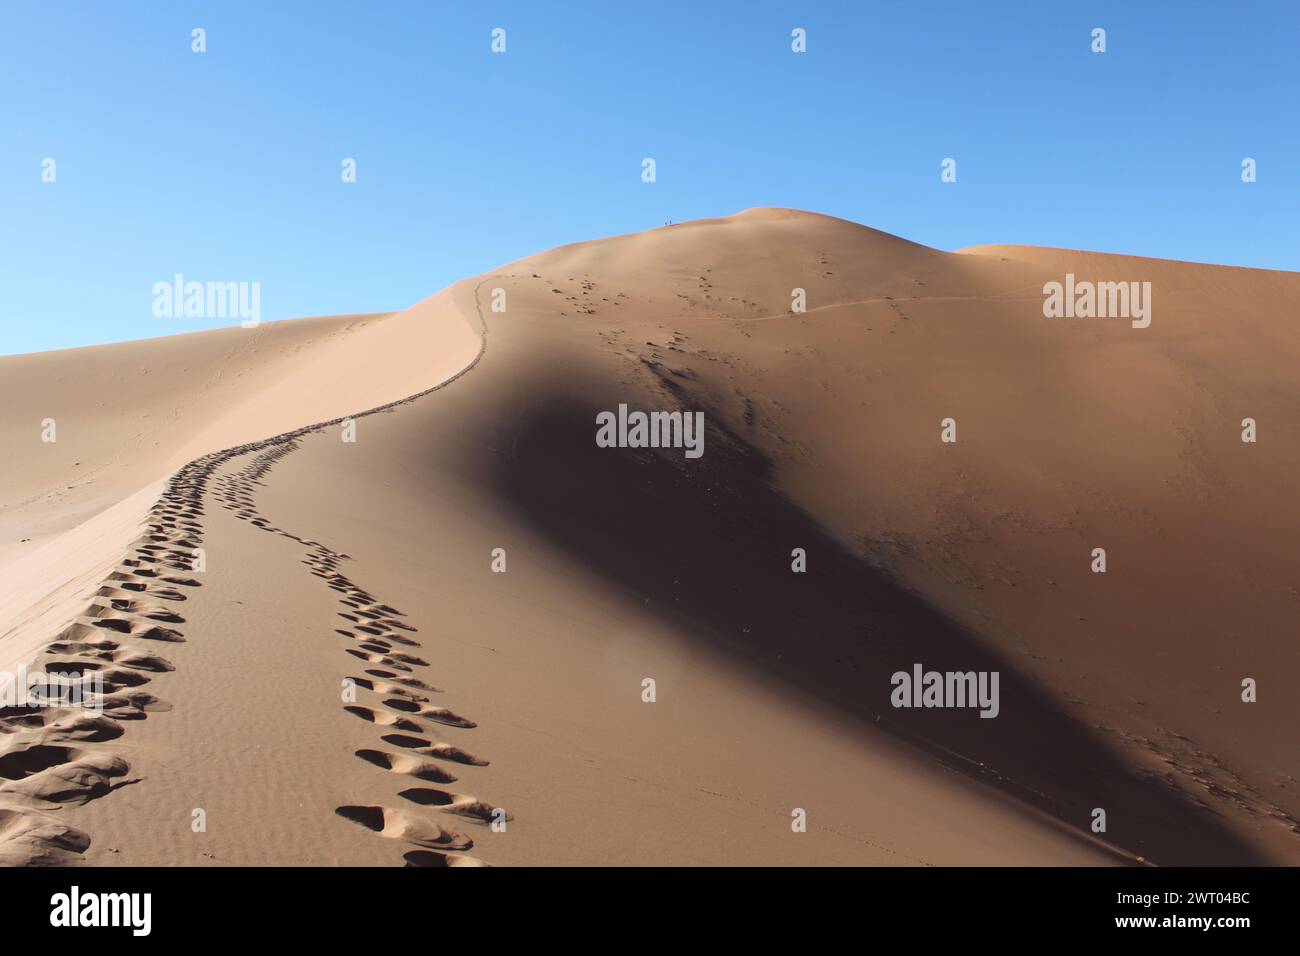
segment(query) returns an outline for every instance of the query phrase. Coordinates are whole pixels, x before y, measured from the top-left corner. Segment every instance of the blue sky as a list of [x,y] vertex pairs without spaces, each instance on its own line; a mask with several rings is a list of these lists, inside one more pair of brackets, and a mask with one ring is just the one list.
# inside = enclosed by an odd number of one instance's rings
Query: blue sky
[[[555,245],[764,205],[794,206],[841,216],[944,249],[994,242],[1050,245],[1300,271],[1300,70],[1300,4],[1293,2],[869,2],[689,2],[341,3],[0,2],[0,355],[194,331],[229,321],[154,318],[152,285],[182,272],[189,280],[261,282],[262,319],[402,308],[461,278]],[[791,53],[790,30],[807,30],[808,53]],[[1107,53],[1090,52],[1092,28],[1107,29]],[[342,158],[356,158],[358,182],[340,182]],[[939,181],[944,157],[957,159],[957,183]],[[1258,182],[1241,183],[1241,159],[1258,162]],[[191,53],[192,28],[207,30],[207,53]],[[506,54],[489,50],[494,27],[506,29]],[[657,183],[641,182],[641,159],[657,162]],[[57,182],[40,181],[46,157],[56,160]]]

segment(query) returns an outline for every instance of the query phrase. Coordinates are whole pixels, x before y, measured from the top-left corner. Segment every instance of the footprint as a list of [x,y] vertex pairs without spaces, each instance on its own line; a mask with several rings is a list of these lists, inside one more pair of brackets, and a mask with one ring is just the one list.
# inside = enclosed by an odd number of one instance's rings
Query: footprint
[[395,695],[420,703],[428,702],[428,698],[416,694],[412,691],[393,683],[382,681],[375,681],[365,678],[353,677],[349,679],[357,686],[376,693]]
[[129,771],[129,765],[121,757],[108,754],[93,754],[72,762],[59,763],[4,787],[3,793],[20,794],[35,802],[39,808],[46,809],[61,805],[81,805],[129,782],[125,778]]
[[422,645],[418,642],[409,638],[404,637],[392,632],[384,633],[384,640],[408,647],[421,647]]
[[173,629],[155,626],[149,626],[130,632],[132,637],[137,639],[170,643],[185,643],[186,639],[177,631]]
[[46,660],[43,667],[46,674],[57,674],[68,680],[72,680],[86,676],[86,672],[103,671],[103,663],[98,661],[80,659]]
[[359,806],[351,805],[337,808],[335,813],[386,838],[403,840],[425,847],[453,850],[467,850],[473,847],[473,840],[461,834],[447,830],[432,822],[403,811],[376,806]]
[[115,662],[130,668],[153,672],[170,672],[176,670],[173,664],[157,656],[137,653],[129,653],[115,656]]
[[364,672],[375,677],[390,679],[404,686],[428,691],[434,693],[442,693],[441,689],[428,684],[415,677],[404,677],[392,672],[376,669],[368,669]]
[[101,617],[93,621],[93,627],[125,634],[141,639],[173,643],[184,643],[185,639],[179,631],[154,624],[109,617]]
[[44,708],[21,705],[0,707],[0,733],[9,734],[22,732],[26,730],[43,727],[46,722],[47,713]]
[[116,642],[104,640],[92,643],[59,641],[52,643],[46,647],[43,653],[54,655],[63,655],[82,656],[104,661],[113,661],[113,652],[118,646]]
[[109,668],[102,671],[103,690],[104,694],[112,694],[125,687],[136,687],[148,682],[149,678],[138,672],[119,668]]
[[98,702],[106,715],[117,720],[126,720],[145,719],[148,713],[160,713],[172,710],[172,705],[148,693],[139,691],[125,694],[113,694],[105,696]]
[[392,745],[415,750],[431,757],[474,766],[488,766],[489,762],[451,745],[443,743],[435,743],[423,738],[400,734],[386,734],[381,739]]
[[369,722],[384,726],[418,733],[423,731],[423,727],[414,721],[409,719],[358,705],[344,706],[344,710]]
[[371,749],[356,750],[356,756],[383,769],[433,783],[449,783],[457,781],[455,776],[438,765],[411,755],[403,754],[391,754]]
[[423,706],[418,703],[404,699],[384,699],[383,704],[391,709],[410,714],[442,724],[468,729],[477,727],[476,723],[460,716],[445,708],[430,706]]
[[41,739],[63,743],[91,743],[112,740],[121,736],[124,732],[120,724],[107,717],[101,716],[72,716],[58,720],[47,725],[41,732]]
[[89,835],[46,814],[0,807],[0,865],[13,866],[60,866],[76,863],[90,844]]
[[130,588],[125,586],[127,582],[118,582],[124,586],[118,587],[107,585],[103,586],[96,592],[97,596],[119,599],[124,598],[129,598],[129,592],[143,592],[147,590],[150,597],[161,600],[180,602],[188,599],[186,595],[173,589],[165,588],[148,588],[143,582],[131,584]]
[[[477,798],[432,788],[411,788],[399,792],[398,796],[423,806],[434,806],[445,812],[461,815],[485,822],[492,822],[497,809]],[[505,814],[505,820],[511,820],[510,814]]]
[[56,635],[54,641],[79,642],[101,640],[106,637],[103,628],[97,628],[95,624],[73,623],[66,627]]
[[9,780],[20,780],[31,775],[42,772],[50,767],[71,762],[79,752],[70,747],[34,743],[27,746],[9,750],[0,755],[0,777]]
[[[118,599],[110,601],[112,611],[131,613],[153,620],[168,623],[184,623],[184,618],[167,608],[141,601],[133,600]],[[109,610],[101,605],[96,604],[87,609],[86,616],[101,617]]]
[[414,666],[429,666],[428,662],[418,657],[400,652],[390,651],[388,656],[397,661]]
[[410,667],[393,659],[388,656],[374,653],[370,653],[352,648],[347,648],[345,652],[365,662],[375,664],[382,664],[400,671],[408,672],[412,671]]
[[427,850],[414,850],[404,854],[407,867],[486,867],[490,865],[473,857],[450,854]]

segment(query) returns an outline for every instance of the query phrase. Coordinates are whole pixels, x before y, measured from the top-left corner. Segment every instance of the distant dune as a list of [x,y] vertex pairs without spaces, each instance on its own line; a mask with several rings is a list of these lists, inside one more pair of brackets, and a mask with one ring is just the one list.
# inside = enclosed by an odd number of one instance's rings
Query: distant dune
[[[0,500],[0,669],[98,670],[108,686],[102,717],[73,708],[0,710],[0,861],[13,864],[835,865],[1300,863],[1300,714],[1288,692],[1300,675],[1300,529],[1298,396],[1300,275],[1049,249],[994,245],[946,253],[836,218],[784,209],[758,210],[554,249],[458,284],[403,313],[304,320],[0,360],[1,434],[9,463]],[[1044,317],[1044,285],[1069,275],[1079,282],[1150,281],[1152,320]],[[597,414],[627,409],[704,412],[704,450],[598,447]],[[999,674],[999,709],[894,707],[892,674],[922,669]],[[1257,681],[1258,701],[1242,702],[1242,680]],[[1256,421],[1258,441],[1241,441],[1244,418]]]

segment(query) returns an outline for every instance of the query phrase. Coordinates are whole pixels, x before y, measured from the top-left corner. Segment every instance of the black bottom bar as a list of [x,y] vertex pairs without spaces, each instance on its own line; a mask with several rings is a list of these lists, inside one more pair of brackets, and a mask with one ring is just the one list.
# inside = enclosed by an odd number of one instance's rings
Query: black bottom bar
[[[1129,938],[1152,941],[1197,935],[1229,945],[1259,930],[1276,933],[1292,924],[1297,869],[655,869],[563,870],[491,869],[456,872],[415,869],[211,869],[78,869],[0,871],[0,906],[12,940],[36,935],[88,942],[95,936],[131,944],[154,942],[176,943],[281,931],[300,941],[376,943],[381,923],[397,934],[426,922],[453,933],[457,926],[497,931],[545,926],[565,940],[602,940],[677,932],[770,944],[774,935],[839,932],[864,941],[902,932],[921,940]],[[144,924],[144,896],[103,900],[98,894],[147,894],[148,937],[134,935]],[[69,925],[117,919],[118,926]]]

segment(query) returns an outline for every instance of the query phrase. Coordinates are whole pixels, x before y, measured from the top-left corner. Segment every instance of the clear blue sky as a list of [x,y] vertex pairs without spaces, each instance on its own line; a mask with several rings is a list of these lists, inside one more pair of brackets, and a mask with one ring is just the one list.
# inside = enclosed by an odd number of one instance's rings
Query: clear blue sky
[[[792,206],[842,216],[943,249],[996,242],[1061,246],[1300,271],[1300,5],[1293,0],[1258,2],[905,2],[901,0],[579,2],[51,2],[0,2],[0,354],[186,332],[229,322],[154,318],[151,286],[180,272],[190,279],[261,282],[262,319],[403,308],[454,281],[558,244],[766,205]],[[1246,155],[1258,160],[1258,183],[1242,184],[1239,164]],[[339,181],[344,156],[358,160],[358,183]],[[791,53],[790,30],[807,29],[808,53]],[[191,28],[206,28],[208,52],[191,53]],[[958,161],[958,182],[940,183],[942,158]],[[1106,28],[1108,52],[1091,53],[1090,30]],[[507,30],[507,53],[489,51],[493,27]],[[658,182],[641,182],[641,159],[657,160]],[[57,161],[57,183],[40,182],[44,158]]]

